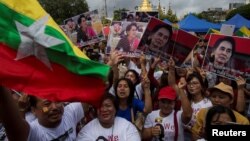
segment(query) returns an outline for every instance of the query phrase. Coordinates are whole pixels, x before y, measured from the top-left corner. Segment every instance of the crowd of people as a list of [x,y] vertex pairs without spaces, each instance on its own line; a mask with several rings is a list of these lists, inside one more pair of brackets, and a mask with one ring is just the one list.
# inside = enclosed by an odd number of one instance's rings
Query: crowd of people
[[[161,59],[156,57],[147,61],[144,54],[139,58],[126,58],[119,51],[115,51],[110,54],[106,63],[111,66],[110,78],[107,84],[107,88],[100,102],[100,107],[94,107],[85,103],[81,103],[55,102],[33,96],[28,96],[1,86],[0,105],[1,125],[1,139],[10,140],[29,140],[33,141],[58,140],[106,140],[104,141],[123,140],[172,140],[191,140],[206,139],[208,130],[211,125],[216,125],[232,123],[246,125],[250,124],[245,112],[246,106],[246,94],[250,94],[245,86],[247,82],[240,76],[235,83],[237,87],[233,88],[229,82],[232,80],[219,79],[214,86],[208,87],[207,72],[198,67],[194,68],[176,68],[174,60],[170,59],[164,67],[160,67]],[[119,66],[122,65],[123,69]]]
[[[138,47],[155,55],[151,58],[147,58],[143,53],[139,58],[125,56],[118,50],[133,51],[133,44],[135,41],[135,33],[138,29],[134,22],[126,27],[126,36],[119,41],[116,50],[110,52],[110,54],[105,54],[105,45],[98,44],[96,48],[92,46],[83,48],[83,51],[92,59],[92,53],[88,54],[89,49],[96,50],[97,55],[94,60],[107,64],[111,67],[109,78],[106,83],[106,87],[98,107],[94,107],[86,103],[76,102],[61,102],[44,99],[13,90],[0,86],[0,140],[21,141],[121,141],[145,141],[149,140],[156,141],[176,141],[207,140],[209,131],[212,125],[249,125],[250,113],[246,112],[247,105],[246,100],[250,95],[250,91],[246,86],[246,81],[244,77],[240,76],[235,80],[231,80],[214,74],[201,68],[202,62],[188,67],[176,67],[173,57],[163,61],[159,50],[163,53],[172,35],[172,31],[171,27],[165,26],[155,26],[147,38],[144,46]],[[224,38],[217,41],[214,46],[214,50],[210,59],[215,69],[221,69],[221,66],[229,65],[230,59],[233,54],[235,47],[234,43],[231,38]],[[87,23],[86,16],[81,16],[78,21],[79,27],[77,35],[77,42],[84,42],[97,35]],[[67,21],[69,30],[73,27],[72,20]],[[199,57],[194,57],[195,61],[199,63]],[[201,51],[196,54],[200,55]]]

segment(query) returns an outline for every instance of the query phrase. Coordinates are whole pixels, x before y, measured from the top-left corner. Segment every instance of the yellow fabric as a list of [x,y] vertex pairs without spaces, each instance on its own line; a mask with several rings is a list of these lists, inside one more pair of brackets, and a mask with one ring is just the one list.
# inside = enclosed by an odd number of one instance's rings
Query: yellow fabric
[[210,30],[214,33],[220,34],[220,31],[213,29]]
[[239,30],[249,37],[250,37],[250,30],[245,26],[244,26],[239,29]]
[[[15,11],[32,19],[37,20],[46,15],[47,15],[47,12],[41,7],[40,3],[36,0],[0,0],[0,3],[2,3],[8,7]],[[73,49],[75,55],[81,58],[88,59],[89,61],[89,59],[79,48],[75,46],[61,29],[54,20],[50,17],[48,22],[47,25],[48,26],[52,27],[60,32],[64,37]]]
[[[200,110],[197,114],[196,119],[197,119],[193,127],[192,128],[192,132],[193,134],[197,134],[202,133],[205,127],[204,128],[205,124],[205,120],[208,109],[209,108],[202,108],[204,109],[200,109]],[[242,115],[235,111],[233,111],[234,114],[236,118],[236,122],[243,125],[248,125],[250,124],[248,119]]]

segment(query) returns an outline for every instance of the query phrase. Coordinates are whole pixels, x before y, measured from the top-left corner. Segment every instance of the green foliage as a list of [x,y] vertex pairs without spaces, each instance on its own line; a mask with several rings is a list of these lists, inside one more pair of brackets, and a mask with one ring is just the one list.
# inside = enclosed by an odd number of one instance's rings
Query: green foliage
[[174,23],[178,22],[178,18],[177,17],[175,13],[174,15],[171,9],[168,10],[167,14],[164,14],[163,11],[158,9],[159,13],[159,19],[164,20],[164,19],[168,19],[170,22]]
[[212,15],[206,12],[202,12],[195,15],[196,16],[200,19],[204,19],[210,22],[215,23],[216,23],[215,19],[211,16]]
[[62,23],[65,19],[69,18],[82,13],[89,11],[89,8],[87,3],[86,0],[38,0],[42,6],[53,18],[58,24]]
[[102,24],[105,25],[110,25],[111,24],[111,20],[107,19],[103,16],[104,17],[101,17]]
[[114,10],[113,13],[113,21],[120,21],[122,19],[121,14],[123,12],[130,11],[124,8],[122,9]]
[[242,6],[229,12],[226,17],[226,21],[227,20],[233,17],[234,15],[239,14],[249,20],[250,20],[250,4],[249,4]]

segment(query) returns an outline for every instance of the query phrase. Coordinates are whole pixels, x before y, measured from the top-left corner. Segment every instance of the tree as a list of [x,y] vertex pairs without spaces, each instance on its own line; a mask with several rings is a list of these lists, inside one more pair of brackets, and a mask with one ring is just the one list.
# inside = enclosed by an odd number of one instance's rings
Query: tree
[[114,10],[113,15],[113,19],[114,21],[118,21],[122,20],[122,13],[127,13],[125,12],[130,11],[124,8],[122,9]]
[[53,18],[58,24],[62,23],[65,19],[72,17],[79,14],[84,13],[90,10],[86,1],[87,0],[39,0],[39,1],[42,6]]
[[169,9],[167,13],[168,14],[164,14],[161,8],[158,8],[159,15],[159,19],[164,20],[164,19],[168,19],[170,22],[174,23],[178,22],[178,19],[175,13],[174,15],[172,11],[170,7]]
[[106,25],[110,25],[111,24],[111,20],[106,18],[105,16],[102,16],[101,19],[103,25],[105,26]]
[[250,4],[249,4],[242,6],[231,11],[227,14],[226,19],[227,20],[233,17],[234,15],[239,14],[249,20],[250,20]]

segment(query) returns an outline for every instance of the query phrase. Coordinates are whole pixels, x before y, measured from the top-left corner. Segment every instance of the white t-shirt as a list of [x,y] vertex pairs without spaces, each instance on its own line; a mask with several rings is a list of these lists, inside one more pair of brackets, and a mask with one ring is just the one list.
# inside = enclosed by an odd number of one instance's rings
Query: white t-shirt
[[191,126],[192,127],[196,121],[196,117],[198,112],[199,112],[200,109],[205,108],[212,107],[212,103],[211,102],[208,98],[204,98],[204,99],[197,103],[191,102],[191,106],[193,110],[192,118],[188,125],[189,126]]
[[39,124],[37,119],[31,123],[30,124],[30,130],[29,134],[28,141],[51,141],[55,140],[60,141],[74,141],[76,138],[76,128],[77,124],[84,116],[83,108],[81,103],[71,103],[64,108],[64,115],[63,113],[61,124],[54,128],[47,128]]
[[[164,128],[164,141],[174,141],[175,134],[174,117],[174,110],[171,114],[166,117],[162,118],[162,124]],[[160,117],[160,110],[155,110],[157,111],[152,111],[146,118],[144,126],[144,128],[149,128],[154,126],[158,123],[155,122],[155,119]],[[178,136],[177,140],[180,141],[184,141],[184,137],[183,124],[181,118],[182,111],[178,111],[176,114],[178,125]],[[152,141],[157,141],[157,139],[155,138],[153,138]]]
[[8,141],[7,137],[4,126],[3,127],[2,123],[0,123],[0,141]]
[[30,112],[26,112],[25,115],[25,120],[29,123],[30,123],[36,120],[36,117],[35,116],[32,112],[28,111]]
[[93,120],[83,127],[79,133],[77,139],[77,141],[105,141],[104,138],[109,141],[113,140],[111,141],[140,141],[141,139],[138,131],[134,125],[125,119],[124,118],[116,117],[115,120],[113,127],[107,128],[102,127],[98,119],[97,118]]

